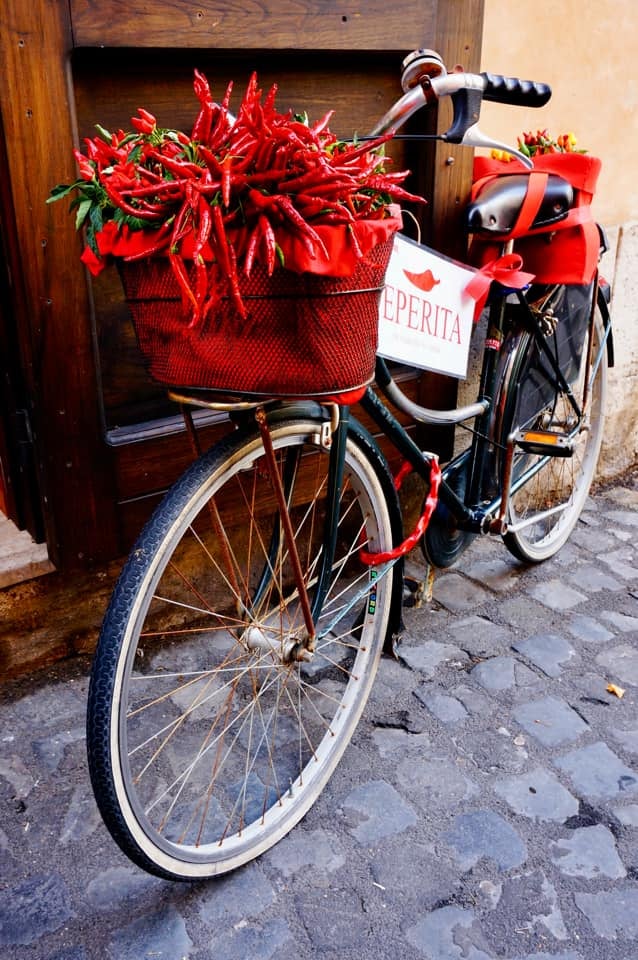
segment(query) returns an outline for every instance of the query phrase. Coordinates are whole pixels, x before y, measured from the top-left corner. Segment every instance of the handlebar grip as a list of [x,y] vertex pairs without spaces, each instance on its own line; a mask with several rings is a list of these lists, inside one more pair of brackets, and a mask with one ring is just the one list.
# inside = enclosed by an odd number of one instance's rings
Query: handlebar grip
[[484,81],[483,99],[517,106],[540,107],[548,102],[552,93],[551,88],[548,84],[483,72],[481,75]]

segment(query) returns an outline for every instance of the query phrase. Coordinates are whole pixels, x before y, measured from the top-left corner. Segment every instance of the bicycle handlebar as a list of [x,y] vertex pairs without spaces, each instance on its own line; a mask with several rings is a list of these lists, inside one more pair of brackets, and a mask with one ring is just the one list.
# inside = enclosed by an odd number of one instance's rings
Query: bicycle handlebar
[[517,106],[542,107],[549,101],[552,91],[547,84],[483,72],[481,75],[485,82],[483,94],[483,99]]
[[531,160],[514,148],[484,135],[478,128],[481,103],[484,99],[516,106],[541,107],[551,98],[551,89],[547,84],[486,73],[447,72],[438,54],[428,50],[415,51],[404,59],[403,85],[406,91],[377,124],[370,135],[375,136],[388,132],[395,132],[421,107],[429,105],[448,95],[453,102],[453,122],[445,133],[425,137],[469,146],[501,149],[516,157],[527,167],[532,167]]

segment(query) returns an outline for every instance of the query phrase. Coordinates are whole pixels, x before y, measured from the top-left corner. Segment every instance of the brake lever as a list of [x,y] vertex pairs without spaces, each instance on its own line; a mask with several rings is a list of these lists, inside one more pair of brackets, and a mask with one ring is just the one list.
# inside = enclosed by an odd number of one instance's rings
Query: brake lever
[[[449,142],[459,143],[464,146],[493,149],[501,150],[520,161],[526,168],[531,170],[534,166],[532,160],[520,151],[508,144],[493,139],[485,135],[479,128],[476,122],[466,129],[460,140],[450,138]],[[440,139],[448,141],[448,134],[442,134]]]

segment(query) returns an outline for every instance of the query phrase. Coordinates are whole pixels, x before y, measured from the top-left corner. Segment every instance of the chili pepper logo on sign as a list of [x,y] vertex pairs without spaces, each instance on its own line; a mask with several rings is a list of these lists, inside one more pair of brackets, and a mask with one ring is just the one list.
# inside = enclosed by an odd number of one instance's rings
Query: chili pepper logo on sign
[[389,359],[459,378],[466,377],[470,339],[473,325],[474,299],[463,291],[476,271],[447,258],[401,235],[396,235],[379,307],[379,354]]
[[425,292],[431,292],[435,286],[439,284],[440,280],[435,278],[431,270],[427,268],[422,274],[415,274],[404,269],[404,274],[410,282]]

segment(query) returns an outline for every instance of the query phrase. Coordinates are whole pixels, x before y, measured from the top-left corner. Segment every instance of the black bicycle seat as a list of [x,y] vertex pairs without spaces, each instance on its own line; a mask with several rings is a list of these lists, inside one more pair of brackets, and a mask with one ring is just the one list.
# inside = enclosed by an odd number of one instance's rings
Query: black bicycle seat
[[[529,179],[526,174],[505,174],[486,183],[475,200],[467,208],[467,229],[472,233],[483,233],[505,236],[512,231],[516,224],[527,191]],[[574,192],[570,183],[558,175],[549,174],[545,192],[538,211],[530,229],[549,227],[565,219],[574,202]]]

